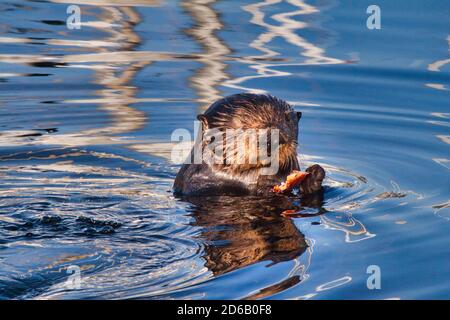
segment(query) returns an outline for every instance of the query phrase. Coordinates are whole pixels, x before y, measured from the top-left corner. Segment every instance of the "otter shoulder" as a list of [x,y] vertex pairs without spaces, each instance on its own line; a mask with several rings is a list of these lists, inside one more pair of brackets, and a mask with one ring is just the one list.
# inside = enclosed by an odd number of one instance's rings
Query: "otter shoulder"
[[249,194],[249,190],[241,181],[230,179],[225,179],[219,176],[208,166],[204,164],[184,164],[178,173],[174,183],[174,195],[195,196],[233,195],[245,195]]

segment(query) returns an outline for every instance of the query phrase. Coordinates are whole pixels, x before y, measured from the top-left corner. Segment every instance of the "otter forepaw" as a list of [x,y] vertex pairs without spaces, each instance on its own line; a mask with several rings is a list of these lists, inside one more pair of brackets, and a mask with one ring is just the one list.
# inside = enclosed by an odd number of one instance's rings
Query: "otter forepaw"
[[320,165],[316,164],[307,168],[305,171],[309,173],[307,177],[301,182],[300,186],[300,190],[302,194],[309,194],[314,193],[318,191],[322,188],[322,184],[323,180],[325,177],[325,171]]

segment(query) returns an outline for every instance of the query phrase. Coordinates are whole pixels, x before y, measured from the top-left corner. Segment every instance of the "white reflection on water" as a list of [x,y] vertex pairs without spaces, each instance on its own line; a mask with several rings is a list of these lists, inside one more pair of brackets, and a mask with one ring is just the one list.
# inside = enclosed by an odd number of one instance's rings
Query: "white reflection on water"
[[202,49],[202,53],[198,60],[203,66],[195,71],[189,82],[199,95],[200,101],[203,105],[200,109],[200,112],[205,109],[213,102],[223,97],[217,87],[224,81],[230,77],[226,72],[227,65],[224,62],[227,56],[231,53],[231,49],[216,34],[217,31],[223,29],[223,23],[221,22],[218,14],[212,6],[217,0],[196,0],[194,1],[184,1],[180,4],[192,18],[194,22],[193,26],[188,29],[185,32],[199,43]]
[[[270,18],[280,23],[279,25],[266,23],[265,14],[262,10],[264,7],[276,4],[281,2],[281,0],[268,0],[249,5],[243,7],[244,10],[252,14],[250,22],[262,27],[266,30],[248,45],[263,53],[262,55],[246,57],[240,60],[241,63],[250,64],[249,68],[256,71],[257,75],[239,77],[224,82],[224,85],[231,88],[259,93],[265,93],[265,91],[255,88],[247,87],[243,85],[244,82],[260,78],[265,78],[287,76],[291,74],[289,71],[281,71],[272,68],[279,66],[295,66],[325,64],[341,64],[346,62],[339,59],[326,56],[324,49],[317,46],[306,39],[298,35],[299,30],[307,28],[308,24],[300,20],[299,16],[319,13],[319,10],[314,6],[298,0],[286,1],[297,8],[283,13],[274,14]],[[299,54],[305,58],[303,62],[290,62],[268,63],[265,61],[274,59],[282,54],[267,47],[267,45],[276,38],[282,38],[288,44],[300,49]]]
[[111,6],[130,7],[137,6],[141,7],[150,6],[158,6],[162,4],[162,1],[158,0],[49,0],[55,3],[79,4],[97,6]]
[[[135,102],[136,87],[129,84],[139,70],[149,64],[150,60],[143,59],[134,61],[128,57],[127,52],[131,51],[141,42],[139,37],[133,30],[134,26],[140,23],[140,16],[133,8],[128,7],[102,7],[102,13],[97,17],[103,24],[89,24],[94,28],[109,34],[104,40],[86,41],[80,41],[68,39],[60,40],[50,39],[42,40],[43,44],[50,46],[82,46],[86,49],[92,50],[96,53],[91,53],[76,55],[67,54],[60,56],[38,55],[0,55],[0,62],[19,64],[52,63],[71,68],[86,68],[94,70],[93,83],[101,85],[104,89],[98,90],[95,94],[101,98],[86,99],[85,103],[98,103],[99,108],[112,114],[112,123],[106,127],[87,130],[75,133],[48,135],[43,135],[38,139],[30,141],[27,137],[23,138],[16,132],[3,133],[2,145],[33,144],[74,146],[101,144],[113,144],[120,143],[118,138],[111,138],[111,135],[129,132],[142,128],[146,122],[146,114],[129,105]],[[9,38],[1,38],[0,40],[31,42],[31,38],[27,40]],[[82,103],[83,101],[68,101],[64,103]],[[110,54],[115,59],[107,59]],[[155,2],[147,1],[148,5]],[[87,64],[93,62],[97,64]]]
[[[446,127],[450,126],[450,113],[437,112],[433,112],[430,114],[440,120],[430,120],[427,122],[434,125]],[[436,204],[432,206],[436,215],[443,218],[449,222],[450,218],[444,214],[449,212],[443,209],[449,208],[450,200],[445,203]],[[428,65],[428,70],[435,72],[441,72],[446,65],[450,63],[450,59],[442,59],[434,62]],[[446,158],[435,158],[432,160],[450,170],[450,159]],[[425,85],[431,88],[442,90],[449,90],[447,86],[441,83],[426,83]],[[450,145],[450,135],[437,134],[436,137],[441,141],[445,143]],[[446,37],[450,52],[450,34]]]
[[[439,60],[429,64],[427,69],[430,71],[436,72],[440,72],[442,68],[446,65],[450,63],[450,59],[442,59],[444,60]],[[439,90],[449,90],[448,87],[441,83],[426,83],[425,85],[428,87],[433,88]],[[447,40],[449,47],[449,52],[450,50],[450,35],[447,36]]]
[[342,286],[346,285],[352,281],[352,277],[350,276],[343,276],[343,277],[332,280],[322,284],[316,287],[315,292],[308,293],[300,296],[294,297],[293,300],[306,300],[311,299],[315,297],[321,292],[336,288]]

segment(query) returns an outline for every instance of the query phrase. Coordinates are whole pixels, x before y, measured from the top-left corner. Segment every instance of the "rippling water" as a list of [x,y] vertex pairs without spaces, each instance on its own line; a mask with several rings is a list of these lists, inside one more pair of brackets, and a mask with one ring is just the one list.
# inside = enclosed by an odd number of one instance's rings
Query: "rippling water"
[[[57,299],[61,298],[322,299],[450,298],[449,234],[450,230],[449,176],[450,4],[445,1],[377,1],[382,13],[382,30],[368,30],[366,24],[368,1],[249,1],[179,1],[149,0],[117,1],[54,0],[48,1],[2,1],[0,8],[0,299]],[[323,199],[293,199],[284,203],[274,203],[267,199],[243,198],[174,199],[170,189],[179,166],[170,163],[171,132],[179,127],[193,131],[195,116],[218,98],[241,91],[268,92],[285,99],[304,114],[300,126],[300,159],[303,168],[314,162],[326,168],[328,176]],[[66,28],[67,6],[76,3],[81,9],[81,30]],[[368,290],[366,269],[373,264],[381,269],[381,290]],[[69,265],[81,267],[81,286],[78,290],[67,285]],[[304,208],[297,217],[285,218],[279,213],[291,207]]]

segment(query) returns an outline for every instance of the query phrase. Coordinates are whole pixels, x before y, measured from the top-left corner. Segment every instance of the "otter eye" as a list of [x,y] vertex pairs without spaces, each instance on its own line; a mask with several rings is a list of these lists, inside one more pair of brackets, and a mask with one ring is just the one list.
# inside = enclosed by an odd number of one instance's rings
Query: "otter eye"
[[287,120],[288,122],[293,120],[294,116],[293,118],[292,112],[286,112],[285,115],[286,122]]

